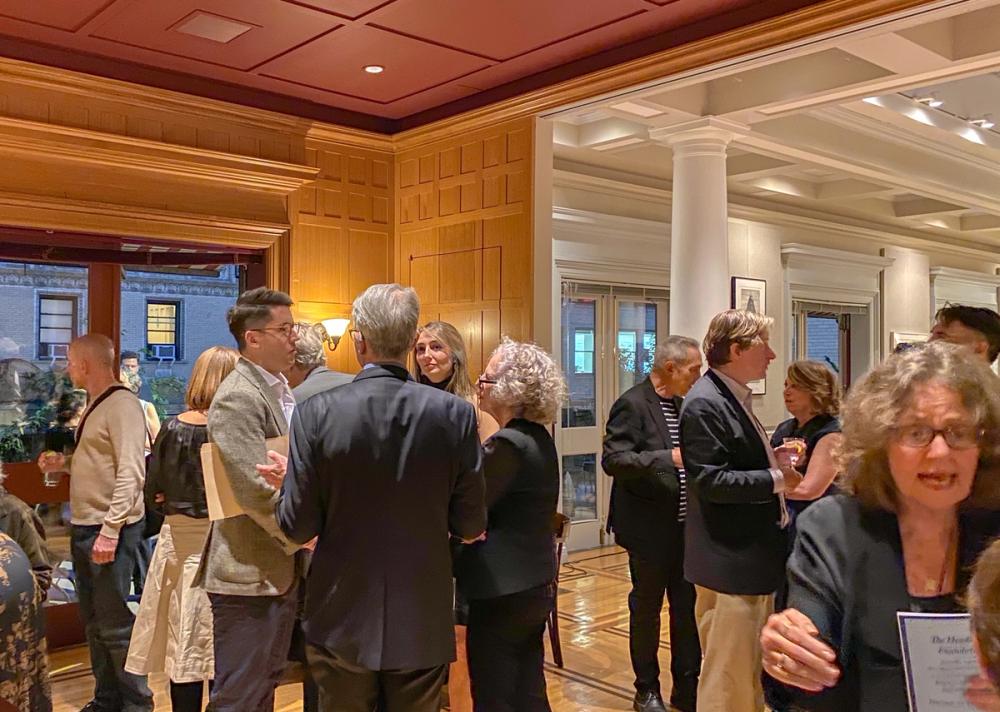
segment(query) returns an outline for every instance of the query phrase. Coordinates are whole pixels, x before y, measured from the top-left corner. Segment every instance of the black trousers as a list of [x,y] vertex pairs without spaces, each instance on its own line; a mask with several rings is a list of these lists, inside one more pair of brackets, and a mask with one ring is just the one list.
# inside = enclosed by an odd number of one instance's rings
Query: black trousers
[[244,596],[209,593],[213,617],[215,676],[210,697],[213,712],[243,712],[272,709],[275,689],[286,664],[297,607],[297,586],[293,585],[285,594],[278,596]]
[[470,600],[467,633],[467,648],[474,712],[550,712],[543,667],[545,623],[554,603],[555,585],[552,583],[502,597]]
[[306,642],[306,652],[312,677],[319,689],[319,709],[325,712],[374,712],[377,706],[378,712],[439,712],[441,689],[445,680],[447,665],[420,670],[380,671],[370,671],[347,662],[325,648]]
[[135,618],[127,604],[139,543],[142,539],[143,521],[121,527],[114,560],[110,563],[98,565],[91,560],[91,551],[101,526],[72,525],[70,542],[81,615],[90,652],[91,664],[95,682],[94,699],[100,711],[144,712],[153,709],[153,697],[145,677],[128,673],[124,669]]
[[637,692],[659,691],[659,660],[661,613],[665,592],[669,608],[669,632],[671,659],[672,691],[670,697],[671,704],[686,712],[694,712],[701,661],[701,651],[694,611],[695,605],[695,587],[683,578],[683,531],[678,527],[678,536],[653,555],[646,551],[628,550],[632,589],[628,598],[629,609],[630,653]]

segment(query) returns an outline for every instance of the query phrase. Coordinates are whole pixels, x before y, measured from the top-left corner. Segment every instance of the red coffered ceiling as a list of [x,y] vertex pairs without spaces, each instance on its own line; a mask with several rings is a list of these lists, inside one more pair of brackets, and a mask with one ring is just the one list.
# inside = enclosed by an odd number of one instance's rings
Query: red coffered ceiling
[[[399,130],[686,42],[813,4],[819,0],[0,0],[0,55],[38,62],[384,132]],[[367,74],[363,68],[372,64],[385,66],[381,74]]]

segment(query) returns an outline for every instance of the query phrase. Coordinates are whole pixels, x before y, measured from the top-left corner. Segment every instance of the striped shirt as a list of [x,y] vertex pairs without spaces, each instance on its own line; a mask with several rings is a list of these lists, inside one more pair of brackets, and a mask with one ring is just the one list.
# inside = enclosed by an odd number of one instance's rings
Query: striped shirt
[[[679,431],[679,412],[673,400],[660,397],[661,408],[672,441],[676,448],[680,442]],[[682,467],[677,467],[676,471],[679,482],[678,515],[677,522],[684,522],[686,515],[687,498],[686,485],[686,473]]]

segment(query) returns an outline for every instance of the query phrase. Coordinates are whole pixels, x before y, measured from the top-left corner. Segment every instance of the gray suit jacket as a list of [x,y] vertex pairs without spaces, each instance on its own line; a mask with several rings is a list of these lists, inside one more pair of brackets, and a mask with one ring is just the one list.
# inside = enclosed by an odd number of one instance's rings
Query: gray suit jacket
[[296,575],[295,552],[300,548],[283,534],[275,519],[275,507],[280,494],[266,485],[256,472],[255,464],[267,462],[265,439],[287,434],[287,425],[279,402],[253,364],[241,357],[234,370],[220,385],[208,413],[208,438],[218,449],[236,499],[247,514],[213,522],[205,546],[196,582],[210,593],[253,596],[281,595],[288,591]]
[[292,390],[297,404],[318,393],[332,388],[350,383],[354,380],[354,375],[333,371],[322,365],[311,371],[303,382]]

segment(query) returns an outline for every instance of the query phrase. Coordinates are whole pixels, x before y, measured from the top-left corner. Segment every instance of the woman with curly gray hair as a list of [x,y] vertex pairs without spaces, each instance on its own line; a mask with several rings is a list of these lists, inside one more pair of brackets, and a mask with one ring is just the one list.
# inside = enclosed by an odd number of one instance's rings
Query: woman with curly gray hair
[[549,712],[543,669],[545,623],[554,602],[556,563],[552,527],[559,494],[559,466],[556,448],[548,427],[554,422],[566,392],[565,379],[552,357],[537,345],[505,340],[493,353],[477,384],[482,408],[495,418],[501,429],[483,445],[488,525],[485,541],[469,547],[459,556],[456,572],[459,588],[469,602],[467,646],[475,712]]
[[997,479],[1000,462],[1000,382],[987,366],[959,347],[936,342],[888,358],[853,389],[843,410],[843,443],[840,454],[841,494],[819,500],[798,518],[798,535],[788,565],[788,608],[770,617],[761,635],[764,670],[791,696],[790,709],[905,712],[908,707],[896,612],[947,613],[961,611],[971,565],[1000,530],[1000,490]]

